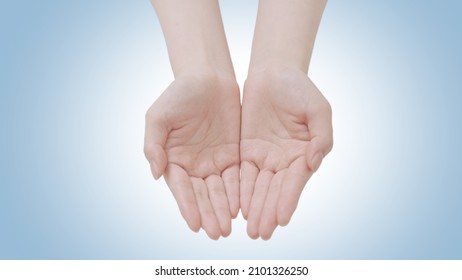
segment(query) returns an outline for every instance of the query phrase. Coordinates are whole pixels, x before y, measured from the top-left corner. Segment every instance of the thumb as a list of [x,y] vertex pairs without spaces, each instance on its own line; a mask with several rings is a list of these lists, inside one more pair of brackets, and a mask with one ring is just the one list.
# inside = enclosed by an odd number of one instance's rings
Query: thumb
[[166,168],[167,164],[167,156],[165,150],[165,144],[167,139],[168,133],[166,122],[160,117],[154,113],[151,106],[146,115],[145,126],[144,150],[145,156],[150,164],[152,174],[156,180],[160,178],[163,174]]
[[307,163],[308,167],[312,172],[316,172],[319,168],[324,158],[330,150],[332,146],[329,141],[330,140],[319,138],[321,137],[314,137],[310,142],[309,149],[308,147],[307,154]]
[[332,111],[329,102],[322,97],[321,101],[317,104],[316,108],[307,114],[307,120],[308,128],[311,138],[307,151],[307,163],[308,167],[311,171],[316,172],[320,166],[324,157],[330,152],[333,146]]

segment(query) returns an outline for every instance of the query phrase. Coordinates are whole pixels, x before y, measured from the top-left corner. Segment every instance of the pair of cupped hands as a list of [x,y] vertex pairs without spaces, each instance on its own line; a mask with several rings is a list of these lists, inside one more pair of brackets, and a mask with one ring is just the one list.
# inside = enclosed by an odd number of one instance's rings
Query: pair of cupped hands
[[310,177],[319,167],[323,159],[330,151],[333,144],[331,107],[319,90],[303,71],[291,69],[272,69],[247,77],[244,87],[241,107],[240,92],[236,80],[214,74],[199,74],[177,77],[147,111],[144,150],[155,180],[163,176],[178,204],[181,213],[191,230],[197,232],[202,228],[212,240],[228,236],[231,232],[232,219],[237,217],[239,210],[247,221],[247,233],[252,238],[270,239],[277,226],[284,226],[288,224],[297,206],[301,193]]

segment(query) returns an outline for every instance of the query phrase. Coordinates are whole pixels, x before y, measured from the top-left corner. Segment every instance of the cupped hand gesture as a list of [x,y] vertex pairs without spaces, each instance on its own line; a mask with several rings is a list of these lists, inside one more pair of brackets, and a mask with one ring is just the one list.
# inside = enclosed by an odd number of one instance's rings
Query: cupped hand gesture
[[154,103],[149,109],[146,115],[145,154],[150,164],[153,176],[157,179],[163,175],[177,202],[181,213],[190,228],[194,231],[203,228],[210,238],[217,239],[221,236],[228,236],[231,231],[231,219],[237,216],[239,209],[239,162],[240,118],[241,109],[239,95],[239,89],[235,81],[213,77],[194,77],[178,77]]
[[320,165],[323,158],[328,154],[332,147],[332,121],[330,104],[303,71],[285,69],[276,71],[268,71],[250,76],[246,81],[243,98],[240,151],[241,163],[240,202],[242,214],[247,220],[247,233],[252,238],[258,238],[269,239],[277,226],[283,226],[287,225],[296,208],[301,193],[307,181]]

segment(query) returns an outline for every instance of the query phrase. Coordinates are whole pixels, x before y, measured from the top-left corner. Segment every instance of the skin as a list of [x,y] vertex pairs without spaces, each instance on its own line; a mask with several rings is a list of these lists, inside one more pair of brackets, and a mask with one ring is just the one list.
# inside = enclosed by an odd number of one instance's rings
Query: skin
[[239,89],[235,79],[217,1],[211,0],[184,1],[180,0],[153,0],[164,34],[175,79],[149,109],[146,115],[145,154],[150,164],[153,176],[157,179],[163,175],[178,204],[182,216],[193,231],[198,231],[201,227],[211,239],[217,239],[221,236],[227,237],[231,231],[231,219],[237,216],[239,209],[239,163],[240,115],[241,111]]
[[299,198],[304,187],[308,180],[319,167],[323,158],[330,151],[332,144],[331,111],[329,104],[309,78],[302,72],[298,70],[281,70],[269,70],[247,81],[245,88],[242,113],[241,162],[240,204],[243,216],[247,219],[247,231],[249,236],[255,239],[260,237],[266,240],[270,238],[277,225],[283,226],[287,225],[297,206]]
[[295,210],[302,191],[306,183],[332,148],[332,122],[330,105],[307,75],[310,58],[317,30],[325,4],[324,0],[293,0],[289,1],[265,0],[260,1],[248,77],[245,83],[241,113],[239,93],[224,32],[217,0],[152,0],[163,30],[175,79],[149,109],[146,115],[145,154],[150,164],[153,176],[157,179],[163,175],[177,202],[182,215],[193,232],[202,228],[212,240],[231,233],[231,220],[237,216],[240,208],[248,223],[247,232],[251,238],[269,239],[276,227],[287,225]]
[[284,226],[288,224],[296,208],[303,189],[308,180],[319,167],[323,158],[329,153],[333,145],[331,108],[328,102],[307,75],[311,55],[317,30],[326,1],[312,0],[294,0],[288,1],[260,0],[248,77],[245,84],[243,98],[240,151],[241,163],[240,202],[242,214],[247,220],[247,233],[252,238],[269,239],[277,226]]

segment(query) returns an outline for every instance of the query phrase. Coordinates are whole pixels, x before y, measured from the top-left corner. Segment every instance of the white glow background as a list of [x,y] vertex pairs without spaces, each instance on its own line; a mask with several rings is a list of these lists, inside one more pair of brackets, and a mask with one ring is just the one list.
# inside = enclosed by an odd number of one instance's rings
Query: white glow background
[[[0,259],[171,259],[208,258],[233,259],[462,259],[462,166],[462,75],[462,4],[458,1],[329,1],[318,35],[309,74],[333,105],[335,144],[332,152],[306,187],[295,215],[287,228],[278,228],[270,242],[254,241],[246,237],[244,220],[240,217],[234,221],[232,235],[217,242],[209,240],[203,232],[196,234],[188,230],[165,183],[153,181],[142,152],[145,110],[172,80],[166,49],[158,22],[149,1],[0,1]],[[250,52],[257,2],[222,0],[221,5],[229,43],[239,82],[245,79]]]

